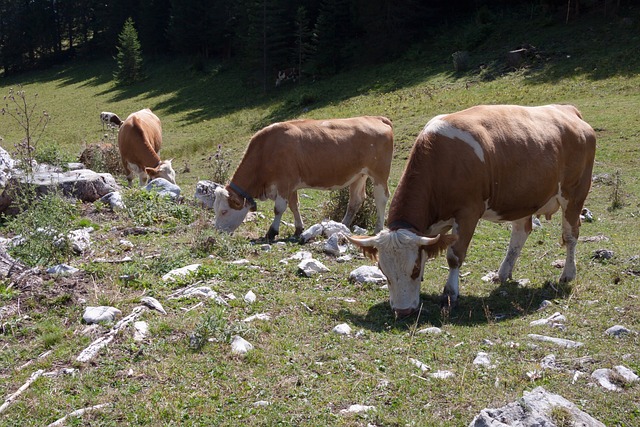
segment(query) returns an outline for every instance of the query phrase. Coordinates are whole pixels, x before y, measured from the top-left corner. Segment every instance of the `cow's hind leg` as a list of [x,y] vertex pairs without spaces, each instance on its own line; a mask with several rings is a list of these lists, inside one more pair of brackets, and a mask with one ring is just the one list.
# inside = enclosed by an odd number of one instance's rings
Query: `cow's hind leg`
[[579,215],[582,209],[582,202],[579,205],[570,203],[563,211],[562,226],[562,239],[563,243],[566,247],[566,256],[564,269],[560,277],[560,282],[569,282],[576,278],[577,270],[575,259],[576,248],[579,235],[580,219]]
[[498,273],[498,278],[501,283],[503,283],[512,278],[512,272],[517,260],[526,241],[532,229],[532,219],[531,215],[526,217],[512,222],[512,229],[509,244],[506,255],[500,266]]
[[278,195],[275,200],[274,211],[274,219],[267,233],[266,238],[268,241],[272,241],[276,238],[274,237],[279,234],[279,228],[282,216],[285,211],[287,207],[287,200]]
[[342,223],[349,227],[350,227],[365,198],[366,184],[367,175],[360,175],[355,181],[350,184],[349,191],[349,199],[347,209],[344,217]]
[[295,231],[294,236],[298,237],[302,234],[304,226],[299,210],[299,201],[297,191],[293,191],[289,198],[289,207],[292,212],[294,217]]
[[381,184],[377,183],[374,183],[373,192],[377,213],[377,219],[374,233],[381,231],[384,225],[384,221],[386,205],[389,197],[389,193],[388,188],[386,182]]

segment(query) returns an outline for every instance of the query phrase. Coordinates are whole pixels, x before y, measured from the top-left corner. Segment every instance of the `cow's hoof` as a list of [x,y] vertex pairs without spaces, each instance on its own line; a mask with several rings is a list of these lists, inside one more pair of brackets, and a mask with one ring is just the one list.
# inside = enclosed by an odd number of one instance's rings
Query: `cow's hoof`
[[445,310],[450,311],[458,306],[458,298],[453,297],[452,295],[444,294],[441,297],[440,305],[442,310]]
[[273,242],[278,234],[278,233],[279,232],[272,228],[270,228],[267,233],[265,237],[268,243],[269,242]]

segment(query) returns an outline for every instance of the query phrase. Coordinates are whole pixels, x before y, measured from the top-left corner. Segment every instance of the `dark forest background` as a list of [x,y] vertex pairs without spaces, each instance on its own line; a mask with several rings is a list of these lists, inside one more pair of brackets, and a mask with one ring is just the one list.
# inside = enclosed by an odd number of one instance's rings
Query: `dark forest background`
[[[478,33],[500,24],[500,20],[517,13],[539,19],[541,27],[547,23],[568,22],[590,12],[613,14],[619,7],[631,4],[631,0],[314,0],[303,1],[282,0],[0,0],[0,71],[6,76],[78,58],[116,56],[118,36],[127,17],[133,19],[144,57],[167,55],[181,56],[195,68],[211,60],[234,61],[248,84],[263,85],[273,81],[279,70],[294,68],[301,71],[302,78],[316,78],[337,73],[355,64],[374,64],[394,59],[415,44],[446,29],[474,20]],[[473,45],[473,36],[466,42]]]

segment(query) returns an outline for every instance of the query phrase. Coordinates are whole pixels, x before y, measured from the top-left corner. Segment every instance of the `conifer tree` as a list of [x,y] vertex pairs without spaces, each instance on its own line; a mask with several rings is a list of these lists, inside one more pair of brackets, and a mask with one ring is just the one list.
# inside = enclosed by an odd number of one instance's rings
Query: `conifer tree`
[[128,18],[125,22],[122,30],[118,37],[118,44],[117,48],[118,52],[116,57],[118,66],[117,70],[113,76],[119,84],[131,84],[143,79],[144,75],[142,70],[143,62],[141,48],[137,32],[132,19]]

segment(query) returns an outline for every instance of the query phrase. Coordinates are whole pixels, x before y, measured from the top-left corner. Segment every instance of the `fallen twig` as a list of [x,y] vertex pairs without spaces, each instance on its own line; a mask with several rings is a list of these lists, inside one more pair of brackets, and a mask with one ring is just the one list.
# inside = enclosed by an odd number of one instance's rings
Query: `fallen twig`
[[100,409],[106,406],[112,405],[109,403],[103,403],[105,404],[100,404],[85,408],[79,409],[68,414],[52,423],[47,426],[50,427],[62,426],[69,417],[79,417],[88,412]]
[[0,406],[0,413],[4,412],[8,406],[24,392],[32,383],[44,373],[44,370],[41,369],[33,373],[25,383],[14,393],[6,398],[5,402]]

